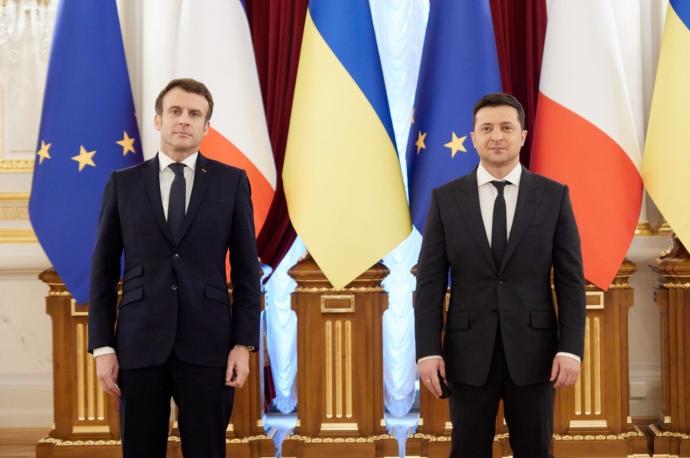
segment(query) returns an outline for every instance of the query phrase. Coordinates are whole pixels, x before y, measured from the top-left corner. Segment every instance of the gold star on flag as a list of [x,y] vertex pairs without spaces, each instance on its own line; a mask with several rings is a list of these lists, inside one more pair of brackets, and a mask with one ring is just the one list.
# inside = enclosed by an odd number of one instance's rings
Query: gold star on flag
[[135,139],[128,136],[127,132],[125,130],[123,133],[123,138],[115,143],[122,147],[123,151],[122,152],[125,157],[129,152],[136,153],[134,146]]
[[415,144],[417,148],[417,154],[419,154],[421,150],[422,149],[426,149],[425,141],[426,135],[427,137],[428,132],[423,133],[420,131],[418,131],[418,136],[416,141]]
[[79,172],[81,172],[87,165],[95,167],[97,165],[93,161],[93,157],[96,153],[96,151],[88,151],[82,146],[80,146],[80,151],[79,155],[71,157],[71,159],[79,163]]
[[41,147],[37,152],[38,157],[39,155],[39,165],[41,165],[45,159],[51,159],[51,157],[49,151],[52,144],[50,143],[46,144],[42,139],[41,142]]
[[443,145],[451,150],[452,159],[454,158],[458,151],[467,152],[466,148],[464,146],[464,142],[467,137],[465,136],[461,137],[457,137],[456,133],[452,131],[452,137],[450,142]]

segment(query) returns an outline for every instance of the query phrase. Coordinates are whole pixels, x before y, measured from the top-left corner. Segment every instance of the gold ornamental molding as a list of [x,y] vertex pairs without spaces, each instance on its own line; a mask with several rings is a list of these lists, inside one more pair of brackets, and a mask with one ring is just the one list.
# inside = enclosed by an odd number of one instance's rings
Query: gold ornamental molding
[[33,173],[34,167],[34,160],[0,160],[0,173]]
[[0,244],[15,244],[34,243],[38,243],[35,233],[30,229],[0,229]]
[[636,226],[635,233],[633,233],[637,236],[651,236],[656,235],[656,233],[654,229],[650,224],[649,222],[641,222]]
[[29,193],[0,193],[0,221],[27,220],[29,219],[28,207]]
[[321,313],[355,313],[355,294],[325,294],[321,296],[320,304],[321,308]]
[[304,443],[324,444],[329,443],[339,444],[344,443],[372,443],[383,440],[394,440],[396,437],[386,434],[382,434],[380,435],[365,437],[314,437],[298,435],[293,435],[286,437],[286,440],[291,440],[300,441]]
[[331,287],[299,287],[299,286],[295,288],[295,292],[304,293],[314,294],[333,293],[340,293],[344,292],[359,293],[384,292],[384,289],[381,287],[347,287],[339,290]]

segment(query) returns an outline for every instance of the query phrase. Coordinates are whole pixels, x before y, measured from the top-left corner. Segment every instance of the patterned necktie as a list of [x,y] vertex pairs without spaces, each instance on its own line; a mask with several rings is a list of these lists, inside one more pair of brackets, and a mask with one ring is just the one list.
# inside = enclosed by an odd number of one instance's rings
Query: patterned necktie
[[498,193],[495,199],[493,211],[492,225],[491,249],[497,270],[500,269],[504,254],[507,242],[507,222],[506,205],[504,195],[504,189],[506,185],[511,183],[506,181],[491,181],[491,184],[497,189]]
[[168,165],[175,174],[170,190],[168,209],[168,225],[174,240],[179,241],[180,234],[182,230],[182,224],[184,219],[185,213],[186,185],[184,174],[185,165],[182,163],[173,163]]

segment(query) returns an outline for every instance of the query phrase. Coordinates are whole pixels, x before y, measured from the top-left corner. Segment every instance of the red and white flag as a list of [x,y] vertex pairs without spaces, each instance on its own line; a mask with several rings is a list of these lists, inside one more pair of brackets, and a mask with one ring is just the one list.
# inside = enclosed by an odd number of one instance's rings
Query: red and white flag
[[640,172],[641,159],[640,146],[633,113],[613,7],[609,0],[553,0],[550,5],[543,60],[531,162],[533,170],[569,186],[575,214],[581,239],[585,278],[606,291],[619,269],[634,235],[640,213],[643,188]]
[[200,148],[205,156],[244,169],[247,173],[251,184],[256,232],[259,233],[266,219],[276,188],[276,170],[269,138],[250,32],[245,10],[239,0],[184,0],[181,5],[175,53],[174,77],[190,77],[205,83],[213,95],[215,105],[209,134],[204,140]]

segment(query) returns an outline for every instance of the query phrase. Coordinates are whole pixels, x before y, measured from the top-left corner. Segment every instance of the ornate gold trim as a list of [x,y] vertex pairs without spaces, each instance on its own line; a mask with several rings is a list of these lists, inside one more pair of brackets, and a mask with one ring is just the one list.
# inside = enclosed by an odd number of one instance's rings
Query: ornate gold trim
[[0,160],[0,173],[33,173],[34,167],[34,160],[9,160]]
[[[70,304],[71,310],[71,316],[75,317],[78,316],[88,316],[88,311],[77,311],[76,308],[76,301],[73,297]],[[68,291],[67,294],[59,294],[62,295],[69,295]]]
[[8,193],[2,192],[4,193],[0,193],[0,202],[6,202],[8,201],[13,202],[17,201],[18,202],[28,202],[31,193],[25,192],[6,192]]
[[101,433],[111,433],[109,425],[74,425],[72,430],[73,434],[88,433],[88,434]]
[[313,294],[332,293],[347,292],[360,293],[384,292],[383,287],[351,287],[338,290],[330,287],[296,287],[294,292],[299,293]]
[[326,431],[330,432],[337,431],[358,431],[358,424],[354,422],[342,423],[326,422],[322,422],[320,428],[321,431]]
[[[320,305],[321,313],[355,313],[355,294],[325,294],[320,296]],[[329,305],[329,303],[337,301],[346,301],[350,304],[346,306]]]
[[569,425],[570,428],[608,428],[607,420],[603,419],[604,420],[570,420]]
[[325,412],[326,418],[333,418],[333,359],[332,355],[333,349],[332,324],[332,320],[325,320],[325,334],[324,338],[325,342],[325,378],[326,414]]
[[686,289],[690,288],[690,282],[669,281],[671,282],[666,282],[661,285],[661,287],[669,289]]
[[76,354],[77,376],[77,416],[78,420],[82,421],[86,420],[85,388],[85,370],[84,366],[85,358],[84,350],[85,344],[85,332],[83,323],[78,323],[76,327]]
[[[622,283],[614,283],[610,285],[609,286],[608,290],[623,289],[630,289],[632,288],[631,284],[627,281],[626,281]],[[625,277],[628,278],[630,277]]]
[[589,416],[592,412],[591,379],[592,368],[591,353],[591,319],[587,316],[585,326],[585,334],[584,359],[583,363],[584,367],[581,375],[583,379],[584,395],[584,413]]
[[0,244],[13,244],[34,243],[38,243],[35,233],[30,229],[0,229]]
[[[594,363],[593,361],[594,369],[594,413],[597,415],[601,415],[602,409],[602,397],[601,362],[601,330],[600,317],[596,316],[593,319],[593,343]],[[591,420],[597,423],[598,420]]]
[[373,443],[380,440],[392,440],[396,437],[386,434],[381,435],[365,437],[326,437],[326,438],[297,435],[288,436],[285,440],[294,440],[309,443],[319,444],[324,443],[348,443],[352,444],[357,443]]
[[[605,296],[603,291],[586,291],[586,302],[590,298],[598,299],[594,303],[585,305],[587,310],[593,310],[604,309]],[[612,288],[615,285],[611,285]]]
[[336,418],[343,418],[343,342],[342,321],[338,319],[335,323],[335,353],[334,357],[335,363],[335,414]]
[[345,415],[347,419],[352,418],[353,414],[353,394],[352,351],[352,324],[350,320],[345,320]]
[[634,234],[638,236],[649,236],[656,235],[654,230],[651,225],[647,222],[642,222],[637,224]]
[[38,441],[39,444],[43,443],[47,444],[51,444],[55,446],[121,446],[121,440],[65,440],[49,437],[44,437]]

